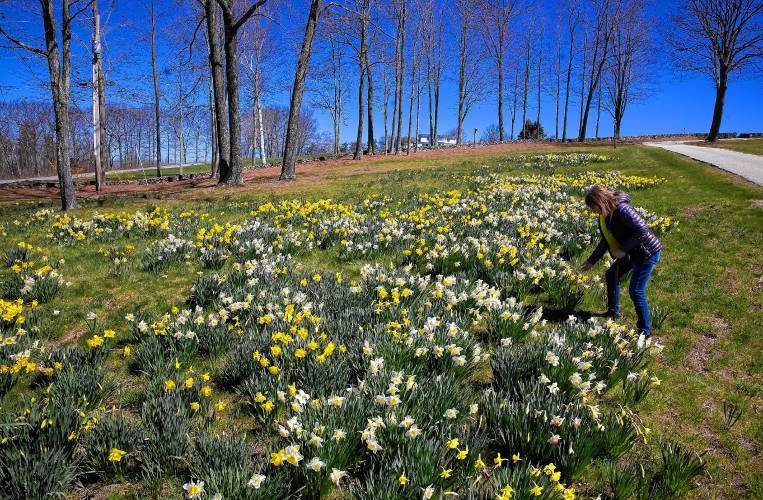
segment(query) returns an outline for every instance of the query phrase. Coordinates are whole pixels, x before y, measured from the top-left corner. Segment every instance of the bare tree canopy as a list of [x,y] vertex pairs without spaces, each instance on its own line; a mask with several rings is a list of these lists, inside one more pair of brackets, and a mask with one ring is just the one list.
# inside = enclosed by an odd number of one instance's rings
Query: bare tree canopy
[[[180,0],[123,2],[108,0],[0,0],[0,49],[6,57],[6,79],[0,87],[0,176],[19,179],[57,175],[64,209],[77,206],[74,188],[81,174],[95,173],[96,190],[111,183],[113,170],[139,168],[145,177],[206,172],[222,186],[242,184],[245,170],[282,162],[282,180],[295,179],[298,156],[307,152],[340,155],[405,154],[483,139],[497,142],[538,140],[581,141],[611,135],[615,143],[628,131],[665,132],[665,127],[691,127],[689,114],[651,123],[639,107],[656,106],[648,97],[665,89],[668,96],[682,85],[677,72],[711,77],[716,92],[708,140],[719,138],[729,83],[739,77],[763,78],[763,3],[759,0],[676,0],[674,15],[665,16],[666,5],[655,0],[451,0]],[[737,113],[723,127],[757,127],[745,113]],[[740,84],[747,100],[754,90]]]
[[754,67],[760,72],[763,55],[763,3],[759,0],[685,0],[673,18],[673,25],[667,37],[673,48],[675,61],[678,67],[683,70],[708,75],[713,79],[716,89],[716,95],[712,121],[707,137],[707,141],[716,141],[720,128],[729,76]]
[[14,47],[47,58],[50,88],[55,115],[56,145],[56,166],[63,210],[78,208],[71,171],[71,157],[69,105],[71,81],[71,52],[72,24],[75,18],[91,5],[87,2],[79,2],[75,0],[74,4],[67,0],[62,0],[61,9],[61,45],[59,49],[54,0],[40,0],[40,15],[44,31],[45,49],[37,48],[16,38],[0,25],[0,32]]

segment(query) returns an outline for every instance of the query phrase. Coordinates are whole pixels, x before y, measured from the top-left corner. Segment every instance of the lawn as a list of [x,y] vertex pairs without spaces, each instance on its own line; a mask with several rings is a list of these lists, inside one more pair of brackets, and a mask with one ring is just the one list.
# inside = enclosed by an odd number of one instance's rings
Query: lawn
[[751,139],[745,139],[723,140],[713,143],[702,141],[691,143],[693,145],[698,145],[706,147],[712,147],[726,149],[750,154],[763,155],[763,138],[755,138]]
[[[204,265],[205,259],[216,268],[218,244],[225,246],[226,222],[241,223],[254,208],[298,198],[303,203],[328,199],[341,203],[312,207],[304,219],[292,220],[295,235],[325,211],[354,218],[388,215],[423,193],[442,193],[441,207],[474,187],[477,176],[574,175],[590,171],[619,170],[624,176],[663,177],[667,182],[630,192],[633,204],[679,223],[663,237],[665,247],[647,292],[662,324],[654,333],[665,347],[648,368],[662,381],[636,406],[642,426],[651,430],[620,463],[659,463],[660,442],[669,437],[690,451],[705,452],[705,471],[691,495],[698,498],[730,497],[763,498],[763,436],[760,326],[763,316],[763,189],[720,171],[660,149],[630,146],[619,148],[564,148],[564,152],[593,152],[608,156],[608,160],[554,167],[516,160],[516,155],[477,155],[473,157],[431,160],[404,159],[310,171],[291,184],[253,184],[225,190],[214,188],[160,195],[153,199],[127,197],[107,200],[103,206],[83,208],[72,214],[82,221],[98,220],[102,228],[115,226],[97,213],[167,210],[186,224],[188,238],[211,243],[207,257],[188,259],[181,256],[171,265],[150,260],[157,254],[154,243],[167,233],[149,221],[145,233],[110,237],[99,231],[78,241],[77,232],[90,230],[74,221],[62,220],[31,206],[4,207],[0,213],[0,252],[13,251],[21,240],[34,246],[33,255],[45,255],[70,284],[40,308],[38,336],[53,350],[69,344],[82,346],[85,353],[99,352],[100,345],[88,346],[96,335],[109,347],[102,362],[119,386],[103,402],[120,408],[128,421],[137,419],[147,393],[161,392],[155,381],[160,379],[135,369],[135,353],[125,354],[126,345],[142,356],[148,349],[124,317],[131,314],[150,323],[168,313],[173,326],[178,321],[172,307],[185,308],[190,295],[203,296],[201,284],[215,290],[222,284],[204,279],[215,271],[232,283],[236,274],[227,260],[218,271]],[[390,235],[389,249],[358,249],[354,255],[343,254],[337,237],[322,248],[302,249],[308,238],[278,241],[295,256],[288,274],[305,277],[308,299],[317,301],[328,290],[343,298],[347,292],[322,283],[340,273],[346,281],[368,279],[362,269],[367,263],[400,266],[409,260],[401,256],[393,228],[379,226],[377,233]],[[176,383],[182,384],[192,364],[198,382],[208,370],[225,408],[208,409],[211,417],[193,428],[252,431],[246,452],[260,454],[273,443],[255,430],[266,427],[266,414],[249,411],[244,403],[246,383],[233,389],[220,382],[221,373],[233,370],[226,356],[196,356],[174,346],[184,374]],[[113,469],[101,479],[88,476],[83,480],[89,491],[121,497],[179,496],[193,471],[195,463],[176,465],[151,480],[149,471],[137,472],[129,453],[124,463],[116,459],[105,463]],[[576,474],[574,486],[584,495],[608,492],[607,461],[595,460],[585,474]],[[41,377],[20,379],[2,398],[2,412],[19,412],[23,395],[42,395],[46,382]],[[481,385],[495,383],[497,369],[484,362],[473,373],[443,372],[465,386],[465,397],[472,397]],[[327,487],[306,476],[304,491],[322,491],[339,498],[363,496],[373,484],[377,492],[392,486],[370,474],[358,491]],[[576,312],[588,313],[604,309],[602,293],[591,287],[583,295]],[[601,408],[617,409],[620,386],[601,398]],[[635,322],[632,306],[623,292],[624,324],[632,327]],[[203,302],[230,310],[232,305],[213,293]],[[571,251],[571,265],[580,264],[587,252]],[[519,472],[512,479],[496,474],[500,480],[533,483]],[[48,238],[65,226],[73,237]],[[0,282],[10,282],[14,271],[0,270]],[[465,475],[457,461],[451,462],[454,478]],[[528,305],[551,299],[527,294]],[[390,317],[386,327],[394,332],[400,317]],[[487,348],[499,357],[500,345],[486,341]],[[320,372],[325,382],[345,374]],[[550,328],[563,328],[563,318],[551,319]],[[310,283],[314,270],[320,271],[323,281]],[[588,274],[604,276],[603,263]],[[115,330],[116,339],[104,338],[103,330]],[[126,271],[113,261],[124,254]],[[150,262],[157,264],[155,273],[142,269]],[[448,471],[438,462],[434,477]],[[737,142],[754,144],[763,151],[763,140]],[[162,212],[155,212],[156,225],[161,226]],[[420,213],[421,224],[426,226],[427,213]],[[212,232],[198,236],[200,226]],[[305,450],[305,464],[313,457]],[[480,458],[493,462],[493,454]],[[375,453],[366,457],[373,465]]]

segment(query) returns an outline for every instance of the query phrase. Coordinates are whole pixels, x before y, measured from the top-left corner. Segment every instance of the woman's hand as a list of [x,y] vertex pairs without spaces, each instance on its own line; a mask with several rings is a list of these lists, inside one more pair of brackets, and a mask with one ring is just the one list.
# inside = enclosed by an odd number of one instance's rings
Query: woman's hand
[[585,272],[591,269],[592,268],[592,264],[588,261],[586,261],[580,266],[580,270],[583,272]]
[[625,257],[626,255],[626,253],[621,250],[617,250],[615,253],[615,257],[618,259],[621,259]]

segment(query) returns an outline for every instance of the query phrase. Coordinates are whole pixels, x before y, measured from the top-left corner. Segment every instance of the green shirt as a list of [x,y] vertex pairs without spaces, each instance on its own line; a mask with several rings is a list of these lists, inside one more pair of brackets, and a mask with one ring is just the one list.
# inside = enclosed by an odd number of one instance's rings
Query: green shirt
[[601,231],[604,237],[607,242],[610,254],[614,257],[616,253],[620,248],[620,246],[618,242],[610,231],[607,227],[605,218],[603,215],[599,215],[599,223]]

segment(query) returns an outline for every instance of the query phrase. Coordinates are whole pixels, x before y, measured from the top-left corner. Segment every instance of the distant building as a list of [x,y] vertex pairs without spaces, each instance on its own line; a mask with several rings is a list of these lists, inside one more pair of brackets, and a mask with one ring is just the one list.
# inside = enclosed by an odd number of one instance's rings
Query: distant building
[[[455,146],[457,142],[455,138],[444,136],[437,136],[437,142],[438,146]],[[430,140],[429,135],[419,135],[418,141],[419,147],[430,147]]]

